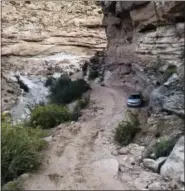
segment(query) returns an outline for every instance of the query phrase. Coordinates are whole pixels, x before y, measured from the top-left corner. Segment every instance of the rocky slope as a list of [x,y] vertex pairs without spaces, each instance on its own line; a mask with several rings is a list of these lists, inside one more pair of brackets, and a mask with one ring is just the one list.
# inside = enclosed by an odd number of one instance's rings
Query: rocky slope
[[[20,91],[10,91],[15,93],[10,93],[9,89],[14,90],[13,86],[20,87],[15,85],[16,80],[12,81],[12,78],[7,78],[11,71],[12,75],[17,72],[23,75],[51,75],[55,72],[60,72],[65,70],[69,73],[79,70],[79,65],[83,63],[83,58],[79,59],[77,64],[73,55],[84,57],[84,60],[96,50],[102,50],[106,45],[106,36],[102,24],[103,15],[100,7],[97,6],[94,2],[86,1],[80,1],[71,2],[73,1],[52,2],[14,1],[2,1],[2,71],[4,75],[4,79],[2,84],[3,104],[2,110],[10,109],[17,99]],[[62,55],[47,57],[58,53],[64,54]],[[64,55],[69,52],[72,56]]]

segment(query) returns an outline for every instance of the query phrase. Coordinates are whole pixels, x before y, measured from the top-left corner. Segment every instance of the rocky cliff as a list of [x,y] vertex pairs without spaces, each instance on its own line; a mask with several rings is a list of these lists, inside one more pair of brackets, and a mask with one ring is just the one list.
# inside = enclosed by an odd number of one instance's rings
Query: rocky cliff
[[[122,2],[117,1],[111,2],[100,2],[104,13],[103,23],[106,29],[106,33],[108,42],[105,61],[107,69],[115,69],[113,73],[115,73],[113,83],[115,83],[115,79],[121,80],[122,84],[126,84],[144,92],[151,99],[150,103],[152,107],[177,113],[184,114],[183,84],[184,78],[183,62],[184,56],[184,2],[169,2],[137,1],[138,2],[130,1]],[[177,85],[172,87],[172,82]],[[129,69],[131,64],[132,70]],[[171,77],[174,74],[175,72],[175,76]]]
[[33,55],[54,53],[73,47],[81,47],[94,50],[101,49],[105,47],[106,40],[103,27],[102,26],[102,13],[101,8],[95,5],[95,3],[89,1],[73,2],[64,1],[60,2],[44,2],[23,1],[19,2],[15,1],[2,1],[2,55],[5,56],[33,56]]
[[[101,8],[91,1],[46,1],[2,1],[2,64],[3,80],[2,82],[3,110],[9,109],[14,104],[21,92],[16,83],[7,77],[10,73],[20,73],[24,75],[44,75],[51,74],[56,71],[59,72],[66,67],[70,69],[70,67],[76,68],[75,63],[71,63],[65,59],[56,61],[57,59],[45,57],[59,53],[68,53],[80,56],[92,55],[94,51],[101,50],[106,46],[106,35],[102,24],[103,16]],[[45,59],[38,59],[41,57]]]
[[[133,53],[143,58],[156,58],[156,56],[160,56],[160,58],[173,62],[173,60],[177,61],[181,55],[184,42],[184,6],[184,2],[133,2],[103,2],[104,20],[104,24],[106,27],[106,32],[108,39],[108,52],[109,62],[112,62],[111,57],[113,60],[116,56],[116,62],[122,62],[122,60],[125,56],[124,53],[130,53],[122,50],[122,49],[126,48],[125,45],[131,49]],[[133,45],[130,48],[131,43]]]

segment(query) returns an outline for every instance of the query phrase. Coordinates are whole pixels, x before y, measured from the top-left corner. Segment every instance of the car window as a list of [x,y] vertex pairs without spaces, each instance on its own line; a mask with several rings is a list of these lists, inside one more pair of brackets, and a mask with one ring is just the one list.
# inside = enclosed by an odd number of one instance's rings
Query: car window
[[140,99],[142,97],[139,95],[132,95],[128,98],[131,99]]

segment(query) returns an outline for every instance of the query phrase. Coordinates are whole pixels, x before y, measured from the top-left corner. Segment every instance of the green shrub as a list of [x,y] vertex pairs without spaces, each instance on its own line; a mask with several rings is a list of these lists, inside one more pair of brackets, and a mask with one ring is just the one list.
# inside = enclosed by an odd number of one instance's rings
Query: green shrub
[[71,115],[72,115],[71,119],[74,121],[77,121],[78,119],[81,115],[81,109],[83,109],[87,107],[90,101],[90,97],[89,94],[86,94],[82,96],[83,97],[79,99],[76,104]]
[[11,126],[11,125],[3,122],[2,125],[1,132],[2,130],[1,145],[1,168],[2,172],[1,177],[1,181],[2,185],[9,181],[13,180],[15,178],[24,173],[29,172],[37,168],[41,162],[42,156],[40,152],[46,145],[46,142],[41,138],[47,135],[45,133],[44,131],[40,129],[26,128],[21,124],[15,126]]
[[53,77],[48,77],[44,85],[46,87],[51,86],[54,82],[54,81]]
[[95,55],[90,58],[90,62],[94,64],[93,65],[99,64],[99,52],[96,52]]
[[85,62],[82,66],[83,77],[84,76],[86,76],[88,67],[88,62]]
[[10,181],[6,184],[3,185],[2,188],[3,191],[7,190],[7,191],[11,190],[18,191],[22,191],[23,190],[23,186],[22,181],[16,179],[12,181]]
[[70,77],[65,76],[62,76],[51,86],[50,91],[50,95],[49,97],[52,103],[61,104],[66,104],[70,103],[75,100],[81,97],[83,93],[84,93],[91,88],[90,87],[86,82],[85,80],[81,79],[79,79],[75,81],[70,81],[72,80],[68,78]]
[[77,121],[81,115],[81,109],[79,103],[78,105],[78,101],[77,104],[75,106],[71,115],[71,120],[73,121]]
[[8,112],[3,112],[1,115],[1,122],[2,122],[6,123],[4,122],[8,123],[6,122],[10,123],[12,119],[11,116],[12,115]]
[[69,112],[66,107],[58,105],[50,104],[43,106],[36,106],[32,111],[30,118],[30,125],[33,127],[39,127],[43,129],[53,128],[54,127],[58,125],[63,122],[69,121],[71,117]]
[[99,75],[99,72],[96,70],[91,68],[89,71],[88,80],[92,80],[96,79]]
[[127,118],[127,120],[125,121],[121,121],[123,122],[119,123],[118,127],[116,129],[115,137],[115,141],[119,143],[121,146],[125,146],[129,144],[133,139],[138,131],[140,130],[139,125],[140,125],[138,117],[136,114],[129,112]]
[[34,102],[26,105],[26,107],[30,112],[31,113],[33,111],[35,107],[40,106],[44,106],[47,104],[43,101],[41,101],[38,103]]
[[84,95],[81,99],[79,99],[77,103],[81,109],[82,109],[86,108],[89,104],[90,100],[90,98],[89,94]]
[[176,73],[177,68],[176,67],[175,65],[169,65],[167,69],[165,70],[164,75],[163,75],[165,80],[168,80],[171,75],[175,73]]
[[161,139],[160,142],[156,143],[153,148],[151,153],[152,153],[156,154],[154,156],[154,158],[165,157],[169,155],[170,154],[178,139],[175,137],[176,138],[166,139]]

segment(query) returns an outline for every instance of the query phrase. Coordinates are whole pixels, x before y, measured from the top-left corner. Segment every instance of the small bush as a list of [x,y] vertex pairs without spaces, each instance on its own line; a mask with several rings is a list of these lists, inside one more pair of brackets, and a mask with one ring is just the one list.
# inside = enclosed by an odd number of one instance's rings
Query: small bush
[[88,80],[92,80],[96,79],[99,75],[99,72],[96,70],[91,68],[89,71]]
[[10,181],[6,184],[3,185],[2,188],[3,191],[7,191],[11,190],[18,191],[22,191],[23,189],[22,181],[16,179],[12,181]]
[[31,113],[34,109],[35,107],[40,106],[44,106],[47,104],[43,101],[41,101],[37,103],[35,102],[27,104],[26,107],[30,112]]
[[78,117],[81,117],[81,109],[79,104],[77,103],[73,110],[73,111],[71,115],[71,119],[72,121],[76,121],[80,118]]
[[82,66],[83,77],[84,76],[86,76],[88,67],[88,62],[85,62]]
[[155,155],[155,157],[153,158],[165,157],[169,155],[170,154],[178,139],[175,137],[176,138],[166,139],[168,140],[163,139],[159,140],[161,141],[155,144],[151,153],[154,153]]
[[133,139],[138,131],[140,130],[139,125],[140,125],[139,120],[137,115],[130,112],[129,111],[127,118],[127,120],[125,121],[121,121],[123,122],[119,123],[118,127],[116,129],[115,137],[115,141],[117,141],[121,146],[125,146],[129,144]]
[[171,77],[172,74],[176,73],[177,68],[176,67],[175,65],[169,65],[167,69],[165,71],[163,75],[165,80],[166,80],[170,79],[168,78]]
[[61,76],[51,87],[50,92],[51,92],[49,97],[52,103],[61,104],[66,104],[70,103],[75,100],[81,97],[83,93],[84,93],[90,89],[90,87],[86,82],[85,80],[81,79],[79,79],[75,81],[70,81],[72,80],[68,78],[70,77],[65,76]]
[[33,127],[39,127],[43,129],[53,128],[54,127],[58,125],[63,122],[69,121],[71,117],[70,113],[69,112],[66,107],[52,104],[47,104],[49,105],[41,106],[36,106],[32,111],[30,118],[30,125]]
[[53,77],[48,77],[44,85],[46,87],[47,87],[51,86],[54,82],[54,81]]
[[79,101],[78,99],[78,103],[77,103],[81,109],[82,109],[86,108],[89,104],[90,100],[90,97],[88,93],[87,95],[84,95]]
[[90,62],[96,65],[97,64],[99,64],[99,52],[96,52],[96,55],[95,55],[90,58]]
[[24,173],[29,172],[37,168],[41,162],[42,156],[40,152],[46,145],[46,142],[41,138],[47,135],[45,133],[44,131],[40,129],[26,128],[21,124],[15,126],[11,126],[11,125],[6,123],[2,123],[2,129],[1,127],[2,132],[1,143],[1,168],[2,172],[1,177],[2,182],[1,180],[2,185],[10,181]]
[[73,121],[77,121],[78,119],[81,115],[81,109],[83,109],[87,107],[90,101],[90,97],[89,94],[85,94],[82,98],[78,100],[73,110],[72,115],[72,119]]
[[11,116],[10,112],[3,112],[1,115],[1,122],[5,122],[8,123],[6,122],[10,123],[12,119],[11,120]]

